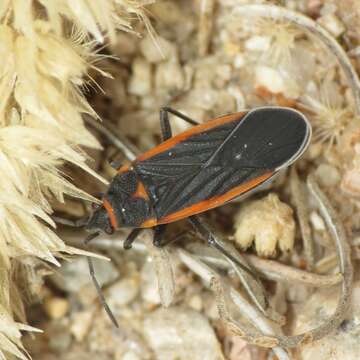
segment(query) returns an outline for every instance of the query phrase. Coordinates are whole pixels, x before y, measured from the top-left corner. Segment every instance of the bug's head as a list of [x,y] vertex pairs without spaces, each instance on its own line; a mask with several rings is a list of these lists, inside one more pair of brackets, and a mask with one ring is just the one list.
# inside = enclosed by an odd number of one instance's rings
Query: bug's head
[[107,210],[104,206],[105,205],[96,205],[92,207],[95,209],[94,210],[86,226],[86,229],[92,231],[97,231],[99,230],[108,234],[112,234],[115,230],[111,223],[110,217]]

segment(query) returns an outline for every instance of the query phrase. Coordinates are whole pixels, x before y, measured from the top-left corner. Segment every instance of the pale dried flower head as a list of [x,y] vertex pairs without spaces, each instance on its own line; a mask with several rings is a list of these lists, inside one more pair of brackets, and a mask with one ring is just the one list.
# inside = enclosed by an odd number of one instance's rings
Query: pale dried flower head
[[313,139],[321,143],[327,143],[330,148],[335,144],[339,144],[342,135],[349,124],[351,124],[356,116],[351,108],[345,105],[337,87],[334,83],[327,80],[325,80],[322,84],[317,94],[304,96],[302,102],[302,106],[312,114],[311,118],[313,127]]
[[241,247],[245,249],[255,243],[255,247],[258,254],[262,256],[271,256],[275,254],[277,246],[283,251],[288,251],[293,248],[295,233],[295,223],[292,209],[286,204],[280,201],[276,194],[272,193],[259,200],[252,201],[244,205],[237,214],[235,218],[235,233],[234,235],[236,243]]
[[255,19],[255,29],[257,33],[270,38],[271,40],[270,46],[263,56],[263,60],[271,61],[272,65],[278,65],[291,63],[292,57],[292,53],[296,45],[296,40],[302,35],[302,31],[289,22],[280,21],[269,18],[260,18]]

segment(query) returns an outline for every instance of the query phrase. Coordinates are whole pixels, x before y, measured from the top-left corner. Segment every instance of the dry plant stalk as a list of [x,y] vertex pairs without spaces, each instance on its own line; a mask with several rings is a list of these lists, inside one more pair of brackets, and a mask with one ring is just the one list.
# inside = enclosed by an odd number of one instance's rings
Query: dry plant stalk
[[308,209],[306,203],[306,198],[304,192],[302,188],[302,184],[297,173],[295,166],[291,169],[290,186],[293,199],[296,209],[296,213],[300,227],[303,242],[304,250],[306,261],[306,266],[308,270],[313,270],[315,260],[314,255],[314,246],[313,241],[311,235],[311,231],[309,222],[309,218]]
[[[235,333],[248,341],[248,342],[262,346],[271,347],[279,359],[285,360],[289,358],[285,350],[277,346],[279,342],[276,337],[275,333],[269,321],[252,305],[238,292],[234,288],[229,287],[231,297],[241,304],[242,313],[258,330],[249,328],[249,327],[239,323],[233,319],[228,310],[226,304],[226,299],[227,295],[217,272],[183,249],[178,249],[178,254],[181,261],[188,267],[205,281],[207,285],[212,287],[216,295],[219,314],[222,319],[230,328]],[[260,331],[265,331],[267,335],[262,335]]]
[[198,39],[199,51],[198,49],[199,56],[205,56],[208,51],[210,41],[212,28],[213,26],[212,19],[215,6],[215,0],[201,0],[200,7],[200,15],[199,24]]
[[123,14],[134,13],[149,25],[140,1],[120,0],[80,0],[75,7],[68,1],[38,1],[8,0],[0,4],[0,93],[1,97],[0,112],[0,169],[2,176],[0,187],[0,281],[2,285],[0,304],[0,359],[10,354],[22,359],[27,359],[26,351],[21,351],[20,330],[31,329],[12,320],[13,308],[9,301],[10,274],[12,258],[27,255],[35,256],[59,266],[55,256],[61,252],[76,253],[75,249],[66,246],[49,227],[56,227],[50,216],[52,211],[49,199],[54,198],[64,203],[64,196],[68,195],[94,201],[93,197],[78,189],[65,177],[59,168],[66,162],[73,163],[94,176],[102,180],[86,163],[87,157],[80,147],[100,148],[99,143],[83,125],[82,114],[98,117],[82,95],[82,88],[90,84],[92,80],[87,73],[90,68],[105,76],[110,76],[94,66],[99,57],[96,53],[96,45],[104,42],[105,38],[115,40],[116,29],[131,31],[131,25]]
[[[258,257],[259,256],[248,254],[242,254],[242,255],[261,277],[265,279],[291,284],[295,283],[313,287],[329,287],[338,284],[342,281],[343,277],[341,273],[324,275],[302,270],[288,265],[283,264],[277,261]],[[207,246],[196,243],[187,245],[187,250],[206,263],[220,269],[231,269],[232,265],[228,263],[225,259],[220,258],[215,254],[210,254],[207,250]],[[98,243],[98,246],[104,246],[106,245]],[[105,238],[103,242],[107,242]]]

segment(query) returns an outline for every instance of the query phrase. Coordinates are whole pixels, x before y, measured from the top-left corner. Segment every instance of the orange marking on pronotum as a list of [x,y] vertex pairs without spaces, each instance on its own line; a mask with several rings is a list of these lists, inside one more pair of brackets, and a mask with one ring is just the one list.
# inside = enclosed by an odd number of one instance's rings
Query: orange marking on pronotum
[[182,210],[173,213],[162,218],[158,220],[158,224],[164,224],[179,220],[208,210],[219,206],[231,200],[262,183],[271,177],[275,173],[272,171],[270,171],[252,180],[235,187],[231,190],[222,195],[216,196],[207,200],[202,201]]
[[113,209],[110,203],[107,199],[103,199],[103,205],[107,212],[110,220],[110,222],[114,229],[116,229],[118,224],[117,225],[117,220]]
[[247,112],[239,112],[234,114],[223,116],[207,122],[203,124],[195,126],[184,132],[167,140],[154,148],[138,156],[135,161],[143,161],[167,150],[173,147],[177,144],[185,140],[191,136],[204,132],[221,125],[233,121],[238,120],[244,116]]

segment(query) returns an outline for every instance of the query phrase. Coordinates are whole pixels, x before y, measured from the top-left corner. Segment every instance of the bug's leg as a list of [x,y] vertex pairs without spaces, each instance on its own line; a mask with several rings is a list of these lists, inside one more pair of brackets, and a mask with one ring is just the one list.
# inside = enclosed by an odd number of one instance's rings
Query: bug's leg
[[131,249],[132,245],[132,244],[136,239],[139,234],[145,229],[142,228],[136,228],[131,231],[127,237],[123,245],[123,248],[126,250]]
[[[91,258],[87,257],[89,272],[94,285],[98,295],[101,304],[105,310],[115,327],[119,328],[118,322],[117,321],[115,317],[107,303],[100,285],[96,277],[93,262]],[[86,245],[101,233],[97,232],[92,234],[91,234],[84,240],[84,244]]]
[[178,111],[169,107],[162,107],[160,111],[160,123],[163,140],[164,141],[172,137],[172,132],[169,118],[168,113],[170,113],[176,116],[193,125],[199,125],[199,123]]
[[159,225],[155,227],[154,228],[154,232],[153,245],[157,247],[161,247],[165,245],[166,242],[163,241],[164,235],[166,228],[166,224],[162,224],[164,225]]
[[227,258],[233,262],[238,266],[245,271],[254,278],[257,280],[259,279],[252,269],[241,263],[223,246],[217,237],[206,223],[197,216],[193,215],[188,218],[188,220],[195,229],[199,234],[209,245],[217,250]]

